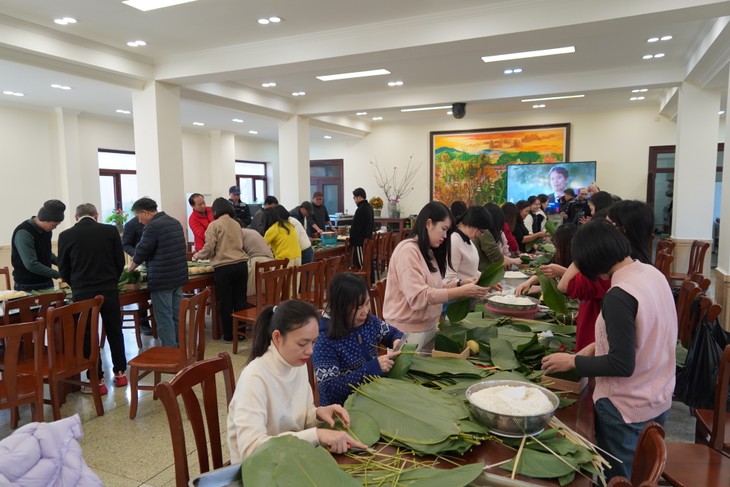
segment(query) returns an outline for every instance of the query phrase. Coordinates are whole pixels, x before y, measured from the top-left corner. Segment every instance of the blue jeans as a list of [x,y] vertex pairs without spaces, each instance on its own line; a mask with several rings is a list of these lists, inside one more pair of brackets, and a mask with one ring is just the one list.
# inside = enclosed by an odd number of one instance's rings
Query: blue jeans
[[179,312],[182,299],[182,286],[174,289],[161,291],[151,291],[150,294],[153,307],[153,311],[157,326],[158,336],[161,341],[163,347],[178,347],[178,340]]
[[649,422],[653,421],[663,425],[668,415],[667,411],[648,421],[636,423],[625,423],[620,413],[608,398],[601,398],[594,404],[596,438],[598,446],[624,462],[620,464],[610,457],[606,459],[612,464],[610,469],[606,471],[606,481],[618,475],[630,478],[632,469],[634,454],[638,444],[638,440],[645,425]]

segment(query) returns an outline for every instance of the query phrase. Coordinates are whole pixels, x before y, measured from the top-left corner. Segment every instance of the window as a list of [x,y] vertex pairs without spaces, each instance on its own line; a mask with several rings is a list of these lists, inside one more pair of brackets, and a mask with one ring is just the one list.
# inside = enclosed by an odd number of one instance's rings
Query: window
[[235,163],[236,173],[236,183],[239,187],[241,191],[241,201],[248,203],[262,203],[267,194],[267,163],[263,162],[247,161],[241,161],[237,160]]
[[135,152],[103,149],[98,149],[98,156],[101,206],[98,210],[102,221],[108,217],[115,209],[120,208],[127,212],[138,198],[136,171],[136,157]]

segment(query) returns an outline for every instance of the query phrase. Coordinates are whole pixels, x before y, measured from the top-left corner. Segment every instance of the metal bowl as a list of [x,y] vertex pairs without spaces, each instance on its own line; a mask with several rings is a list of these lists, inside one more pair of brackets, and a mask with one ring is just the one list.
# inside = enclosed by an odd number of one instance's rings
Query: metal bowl
[[487,297],[487,303],[493,308],[498,310],[517,311],[525,311],[532,310],[537,308],[539,304],[539,300],[535,298],[528,296],[520,296],[520,298],[525,298],[530,300],[530,304],[514,304],[497,301],[493,299],[499,295]]
[[[555,394],[547,389],[532,383],[513,380],[486,380],[469,386],[466,392],[466,397],[470,404],[473,415],[479,422],[483,424],[493,433],[501,436],[512,437],[519,437],[536,435],[543,431],[550,421],[559,405],[559,399]],[[471,397],[476,392],[488,388],[505,385],[512,386],[522,386],[531,387],[539,390],[547,396],[553,406],[551,411],[539,415],[529,416],[520,416],[500,414],[483,409],[473,403]]]

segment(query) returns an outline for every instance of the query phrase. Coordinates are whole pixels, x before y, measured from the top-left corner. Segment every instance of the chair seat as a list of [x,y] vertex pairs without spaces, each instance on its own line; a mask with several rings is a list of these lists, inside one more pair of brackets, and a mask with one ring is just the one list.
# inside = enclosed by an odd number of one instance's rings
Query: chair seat
[[[707,409],[695,409],[694,414],[697,420],[697,428],[709,437],[712,427],[712,423],[714,414],[713,410]],[[723,442],[723,449],[730,453],[730,413],[725,413],[725,434]]]
[[235,321],[247,323],[252,325],[255,321],[258,315],[258,311],[257,308],[250,308],[242,310],[232,313],[232,317]]
[[[66,357],[63,355],[57,354],[54,359],[55,366],[57,374],[64,374],[67,372],[71,373],[72,369],[67,363]],[[17,371],[18,369],[18,374],[29,375],[33,375],[34,371],[33,370],[34,366],[32,361],[25,361],[18,364]],[[41,373],[45,380],[50,376],[50,369],[47,357],[45,354],[41,360]],[[85,370],[86,368],[77,370],[76,374]]]
[[[35,375],[18,375],[16,385],[17,398],[19,401],[29,399],[34,399],[36,394]],[[8,395],[4,381],[0,381],[0,405],[6,404]]]
[[667,443],[667,459],[663,476],[671,485],[687,487],[727,487],[730,483],[730,458],[705,445],[682,443]]
[[179,348],[167,347],[153,347],[144,351],[129,361],[127,365],[143,369],[150,369],[162,373],[170,373],[175,374],[180,368],[180,364],[183,359],[183,355],[184,351]]

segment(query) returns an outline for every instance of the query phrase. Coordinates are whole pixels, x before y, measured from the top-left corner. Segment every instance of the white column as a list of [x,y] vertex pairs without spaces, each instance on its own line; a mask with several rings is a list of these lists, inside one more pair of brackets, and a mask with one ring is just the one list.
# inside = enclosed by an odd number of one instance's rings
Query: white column
[[[717,266],[715,272],[715,298],[723,307],[723,313],[720,320],[726,330],[730,330],[730,173],[730,169],[725,169],[722,174],[722,188],[719,236],[719,245],[717,257]],[[730,98],[727,98],[725,109],[725,144],[723,164],[723,168],[730,168],[730,122]],[[730,87],[730,73],[726,85]]]
[[278,168],[275,172],[274,193],[282,204],[288,209],[298,205],[301,201],[310,199],[309,191],[310,183],[309,154],[309,121],[308,117],[294,116],[288,120],[279,124],[279,161]]
[[85,173],[82,169],[79,144],[78,112],[57,107],[54,109],[59,165],[58,181],[61,199],[67,206],[66,218],[61,226],[68,228],[74,224],[73,216],[77,205],[84,203],[91,202],[98,206],[99,192],[98,166],[91,180],[96,182],[95,200],[88,199],[89,195],[84,190],[89,181],[84,181],[83,177]]
[[[677,132],[677,150],[675,159],[672,233],[676,242],[674,268],[678,272],[686,272],[691,242],[696,239],[710,241],[712,237],[712,227],[717,150],[718,116],[718,109],[720,105],[720,93],[703,90],[687,82],[682,82],[679,93]],[[709,255],[705,260],[705,275],[709,275]]]
[[236,183],[235,170],[235,137],[233,133],[223,132],[218,130],[210,132],[210,146],[211,192],[214,199],[220,196],[228,199],[228,189]]
[[137,167],[138,195],[152,197],[158,204],[158,209],[178,219],[186,227],[186,208],[187,202],[185,197],[182,156],[182,132],[180,124],[180,96],[179,88],[163,83],[152,81],[143,90],[133,94],[134,130]]

